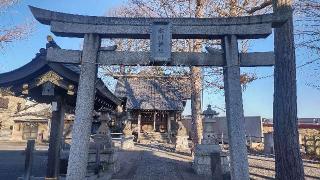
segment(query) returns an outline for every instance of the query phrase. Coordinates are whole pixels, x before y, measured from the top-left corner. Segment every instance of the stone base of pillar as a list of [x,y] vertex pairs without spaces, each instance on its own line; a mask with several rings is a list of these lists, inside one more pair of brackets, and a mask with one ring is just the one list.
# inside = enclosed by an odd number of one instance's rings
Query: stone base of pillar
[[[116,173],[117,172],[120,170],[120,164],[118,160],[118,153],[116,149],[114,148],[107,148],[100,151],[100,171],[101,173],[106,172]],[[87,173],[89,176],[95,174],[97,165],[96,162],[96,151],[92,149],[92,150],[89,151],[88,158],[88,162]]]
[[225,177],[226,175],[229,176],[230,174],[230,156],[225,152],[221,152],[221,163],[222,169],[222,173]]
[[199,144],[197,145],[196,145],[194,157],[193,168],[197,174],[209,176],[213,176],[215,180],[216,179],[222,179],[222,173],[221,160],[220,153],[221,155],[221,150],[219,145]]
[[273,133],[271,132],[267,133],[264,133],[264,153],[267,154],[273,154],[274,152],[274,146]]
[[132,136],[126,136],[122,137],[121,142],[121,149],[130,149],[134,148],[134,143],[133,139],[134,141],[134,136],[130,135]]
[[191,149],[189,147],[188,136],[176,136],[176,140],[175,151],[178,152],[186,153],[191,154]]

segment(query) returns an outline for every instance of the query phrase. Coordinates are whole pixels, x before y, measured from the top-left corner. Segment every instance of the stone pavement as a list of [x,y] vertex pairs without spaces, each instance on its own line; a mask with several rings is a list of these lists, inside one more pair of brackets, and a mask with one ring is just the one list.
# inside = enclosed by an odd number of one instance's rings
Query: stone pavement
[[191,157],[171,152],[159,150],[151,147],[141,146],[137,145],[133,150],[127,151],[121,151],[119,155],[121,165],[121,169],[119,173],[116,174],[111,178],[115,180],[117,179],[144,180],[208,180],[212,178],[196,175],[191,166],[192,159]]

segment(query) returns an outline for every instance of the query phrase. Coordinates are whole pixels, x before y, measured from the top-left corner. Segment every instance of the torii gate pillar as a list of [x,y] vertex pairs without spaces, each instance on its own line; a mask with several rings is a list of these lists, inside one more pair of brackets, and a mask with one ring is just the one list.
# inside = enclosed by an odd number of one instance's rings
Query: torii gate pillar
[[225,62],[226,67],[223,68],[224,80],[225,97],[226,109],[226,113],[228,129],[228,137],[230,149],[231,167],[231,179],[249,179],[249,172],[247,154],[246,141],[244,123],[244,117],[242,95],[242,91],[240,81],[240,63],[238,49],[237,37],[234,35],[224,36],[223,42],[223,46],[225,54]]
[[75,119],[72,131],[72,140],[69,158],[67,174],[67,180],[76,180],[85,179],[86,174],[87,170],[87,165],[90,133],[93,114],[94,103],[95,93],[95,85],[97,73],[97,53],[100,47],[101,40],[99,36],[95,34],[85,34],[84,39],[84,44],[82,57],[80,77],[78,90],[77,95],[75,115]]

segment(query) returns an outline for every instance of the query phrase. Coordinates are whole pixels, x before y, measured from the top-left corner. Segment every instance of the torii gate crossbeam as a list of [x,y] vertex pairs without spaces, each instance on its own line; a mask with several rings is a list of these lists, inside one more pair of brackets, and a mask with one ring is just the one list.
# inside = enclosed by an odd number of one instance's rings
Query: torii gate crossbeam
[[[168,23],[170,26],[165,27],[170,30],[169,34],[165,34],[166,38],[181,39],[219,39],[223,41],[224,52],[220,53],[178,53],[164,52],[171,57],[165,60],[165,64],[170,65],[201,66],[224,66],[224,75],[226,110],[231,160],[231,179],[249,179],[249,172],[245,139],[244,121],[241,86],[240,83],[240,66],[270,66],[274,64],[274,57],[273,53],[264,53],[262,57],[251,54],[239,54],[237,39],[253,39],[264,38],[268,36],[272,33],[272,27],[276,26],[286,21],[285,16],[280,16],[285,19],[280,19],[273,14],[245,17],[219,18],[206,18],[202,19],[190,18],[125,18],[103,17],[85,16],[60,13],[32,7],[30,8],[34,16],[39,22],[51,26],[51,30],[55,35],[67,37],[84,37],[84,44],[83,51],[55,50],[49,51],[47,59],[53,62],[72,63],[81,63],[81,71],[77,98],[76,117],[73,129],[71,146],[68,169],[67,179],[72,180],[84,179],[86,174],[87,160],[87,154],[89,147],[89,133],[90,131],[94,97],[94,80],[97,74],[97,68],[98,64],[103,64],[107,65],[116,64],[132,65],[137,64],[142,64],[147,65],[161,63],[154,60],[153,53],[137,52],[132,52],[133,54],[126,52],[121,52],[103,51],[100,47],[101,38],[129,38],[150,39],[154,23]],[[163,49],[159,49],[157,53],[161,54]]]

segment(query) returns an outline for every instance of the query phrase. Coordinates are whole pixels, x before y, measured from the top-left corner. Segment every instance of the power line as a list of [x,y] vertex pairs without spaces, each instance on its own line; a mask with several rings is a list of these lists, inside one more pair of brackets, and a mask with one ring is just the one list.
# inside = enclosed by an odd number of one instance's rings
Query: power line
[[[296,69],[299,69],[305,66],[313,63],[320,60],[320,58],[316,58],[316,59],[309,61],[303,64],[296,67]],[[255,80],[257,80],[269,78],[274,76],[274,74],[270,74],[270,75],[260,77]]]

